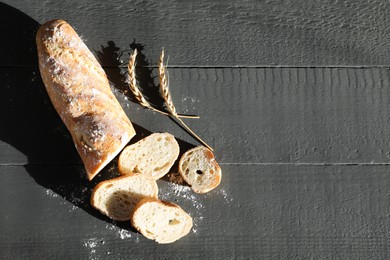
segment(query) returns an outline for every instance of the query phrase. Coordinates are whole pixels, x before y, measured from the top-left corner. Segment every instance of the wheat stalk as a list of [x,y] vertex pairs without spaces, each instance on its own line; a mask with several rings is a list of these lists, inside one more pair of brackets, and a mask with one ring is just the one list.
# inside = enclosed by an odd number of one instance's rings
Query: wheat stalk
[[188,127],[178,115],[177,113],[170,94],[169,89],[169,85],[168,72],[165,66],[164,65],[164,50],[162,50],[162,51],[159,62],[159,66],[160,92],[164,100],[168,110],[171,114],[171,116],[175,117],[189,133],[205,146],[212,151],[213,151],[212,147],[211,147],[196,134]]
[[[160,113],[164,115],[170,116],[170,113],[165,112],[155,108],[147,101],[139,89],[137,85],[136,77],[135,73],[136,61],[136,57],[138,53],[136,48],[130,57],[128,65],[129,85],[129,87],[135,98],[136,98],[140,105],[144,107],[152,110],[156,112]],[[199,118],[198,116],[186,115],[176,115],[178,114],[174,115],[177,116],[185,118]]]

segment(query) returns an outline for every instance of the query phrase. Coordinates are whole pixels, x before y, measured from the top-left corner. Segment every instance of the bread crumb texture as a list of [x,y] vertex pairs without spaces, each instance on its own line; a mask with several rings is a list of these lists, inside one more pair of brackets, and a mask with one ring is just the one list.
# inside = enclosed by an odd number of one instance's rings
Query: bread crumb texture
[[181,238],[189,233],[193,225],[191,216],[188,214],[181,208],[177,205],[169,202],[157,200],[143,199],[139,204],[135,210],[132,219],[132,223],[135,228],[146,237],[162,244],[171,243]]
[[152,179],[146,176],[140,175],[132,174],[130,175],[123,176],[102,182],[95,187],[91,197],[91,204],[97,209],[110,218],[117,221],[123,221],[130,220],[131,213],[138,202],[144,198],[157,198],[158,192],[158,188],[156,182]]
[[191,187],[195,192],[200,193],[205,193],[215,188],[220,184],[221,180],[221,169],[216,161],[214,156],[212,152],[207,148],[202,146],[198,146],[184,153],[180,160],[179,165],[179,172],[183,178]]
[[179,146],[174,136],[168,133],[154,133],[132,145],[127,146],[120,155],[118,162],[118,168],[121,174],[135,173],[148,175],[156,180],[162,177],[169,172],[170,169],[178,157],[179,153]]

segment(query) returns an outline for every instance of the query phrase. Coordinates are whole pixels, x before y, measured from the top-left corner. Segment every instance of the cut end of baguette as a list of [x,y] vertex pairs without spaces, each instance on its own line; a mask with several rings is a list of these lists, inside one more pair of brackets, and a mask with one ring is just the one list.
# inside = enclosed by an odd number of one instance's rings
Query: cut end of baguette
[[183,154],[179,162],[179,173],[183,178],[191,187],[196,193],[205,193],[215,188],[220,184],[222,175],[220,166],[218,165],[212,152],[207,148],[202,146],[198,146],[190,150]]
[[107,154],[105,158],[100,159],[101,163],[100,164],[90,159],[88,160],[83,160],[87,173],[87,177],[90,181],[106,166],[120,153],[129,142],[135,134],[135,130],[134,132],[130,132],[129,134],[124,134],[122,137],[122,145],[118,146],[116,150],[110,154]]
[[164,244],[171,243],[181,238],[189,233],[193,225],[192,217],[184,211],[181,207],[173,203],[157,200],[159,199],[143,199],[136,207],[133,213],[131,220],[132,225],[142,234],[149,239],[155,240],[157,243]]
[[168,133],[154,133],[134,144],[127,146],[120,155],[118,161],[118,166],[119,172],[123,175],[133,173],[149,175],[155,180],[159,179],[169,172],[170,169],[178,157],[179,153],[179,146],[174,136]]
[[132,212],[139,201],[144,198],[157,198],[158,193],[158,189],[156,181],[147,176],[131,174],[102,182],[97,185],[93,191],[91,197],[91,205],[110,218],[116,221],[125,221],[130,220]]

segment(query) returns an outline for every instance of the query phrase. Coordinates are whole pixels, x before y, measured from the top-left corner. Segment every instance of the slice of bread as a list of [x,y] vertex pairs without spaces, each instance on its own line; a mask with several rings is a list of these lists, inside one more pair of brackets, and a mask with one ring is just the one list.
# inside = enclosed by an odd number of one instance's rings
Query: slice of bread
[[131,173],[140,173],[151,176],[155,180],[159,179],[168,173],[168,172],[178,157],[179,153],[179,146],[174,136],[168,133],[155,133],[131,145],[127,146],[120,155],[118,161],[118,166],[119,172],[123,175]]
[[133,174],[127,175],[104,181],[98,184],[94,189],[91,196],[91,205],[110,218],[117,221],[125,221],[130,220],[132,211],[140,200],[144,198],[157,198],[158,194],[158,187],[156,181],[149,177],[149,176]]
[[161,244],[171,243],[181,238],[189,233],[193,225],[192,217],[184,211],[181,207],[173,203],[148,198],[141,200],[134,210],[131,220],[132,226],[138,230],[142,234],[149,239],[151,239]]
[[183,154],[179,162],[179,173],[183,178],[191,187],[196,193],[205,193],[215,188],[220,184],[221,178],[221,169],[216,161],[214,156],[212,152],[207,148],[202,146],[198,146],[190,150]]

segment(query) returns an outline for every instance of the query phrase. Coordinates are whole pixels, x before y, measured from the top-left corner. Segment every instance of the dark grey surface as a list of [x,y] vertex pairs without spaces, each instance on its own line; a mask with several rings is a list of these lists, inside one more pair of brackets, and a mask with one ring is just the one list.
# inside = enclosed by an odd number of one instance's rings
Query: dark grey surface
[[133,232],[129,225],[118,225],[109,221],[90,208],[88,201],[90,190],[79,190],[88,182],[80,178],[79,167],[63,166],[22,166],[0,167],[2,178],[0,185],[0,205],[2,209],[0,225],[1,229],[0,256],[5,259],[16,254],[21,258],[56,258],[129,259],[197,259],[201,258],[214,259],[263,259],[267,258],[278,259],[385,259],[389,257],[390,225],[389,221],[390,177],[388,173],[389,167],[375,166],[345,166],[247,165],[222,165],[224,177],[220,188],[205,195],[194,195],[186,190],[181,191],[165,181],[159,181],[160,195],[179,204],[193,216],[196,232],[171,245],[158,245]]
[[[388,114],[390,110],[389,33],[388,27],[390,7],[387,1],[174,1],[169,3],[153,1],[16,1],[0,2],[0,23],[5,40],[0,42],[0,207],[0,259],[200,259],[389,259],[390,209],[390,122]],[[136,104],[123,83],[129,49],[137,47],[140,51],[137,73],[144,92],[156,106],[162,108],[156,85],[156,61],[163,46],[169,56],[170,87],[178,112],[201,115],[201,119],[185,122],[212,146],[223,171],[222,183],[216,190],[204,195],[196,195],[186,187],[173,184],[166,179],[159,180],[160,198],[178,203],[193,216],[195,225],[190,234],[174,244],[158,245],[135,232],[128,223],[114,223],[91,208],[89,201],[91,190],[99,181],[116,176],[115,159],[92,183],[86,180],[84,170],[67,131],[56,114],[46,94],[37,68],[34,35],[39,24],[54,17],[68,20],[84,38],[105,68],[116,95],[135,126],[138,134],[133,142],[152,132],[168,131],[178,138],[182,152],[198,143],[169,118],[146,110]]]
[[[344,65],[387,65],[389,61],[389,50],[390,35],[389,26],[390,6],[388,1],[340,0],[341,1],[327,0],[239,1],[210,1],[206,0],[196,1],[123,1],[119,0],[107,1],[103,0],[39,1],[6,0],[4,2],[14,7],[41,24],[48,19],[60,18],[68,20],[84,37],[90,48],[95,50],[109,41],[113,41],[123,49],[129,49],[129,45],[134,39],[144,45],[150,57],[157,58],[163,46],[171,54],[170,65],[234,66],[285,65],[289,66]],[[11,58],[1,61],[1,65],[31,65],[28,60],[15,60]],[[19,17],[14,15],[1,26],[13,28]]]
[[[367,68],[363,69],[343,68],[170,68],[170,88],[179,113],[198,114],[202,118],[198,120],[185,120],[194,130],[217,150],[216,155],[221,163],[390,163],[390,119],[387,114],[390,109],[390,71],[385,68]],[[70,163],[78,159],[66,130],[50,103],[36,69],[22,68],[0,69],[0,114],[8,123],[6,128],[0,129],[0,163]],[[197,145],[195,140],[168,118],[157,113],[148,111],[133,101],[131,94],[124,95],[122,89],[127,89],[127,85],[123,83],[125,70],[106,68],[107,73],[115,84],[114,90],[120,102],[133,122],[149,131],[167,131],[172,133],[178,138]],[[140,69],[140,76],[152,72],[152,77],[156,75],[157,69]],[[155,85],[144,87],[147,93],[155,94],[159,91]],[[48,145],[39,145],[43,138]],[[68,152],[67,158],[61,155]]]

